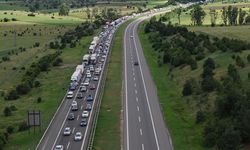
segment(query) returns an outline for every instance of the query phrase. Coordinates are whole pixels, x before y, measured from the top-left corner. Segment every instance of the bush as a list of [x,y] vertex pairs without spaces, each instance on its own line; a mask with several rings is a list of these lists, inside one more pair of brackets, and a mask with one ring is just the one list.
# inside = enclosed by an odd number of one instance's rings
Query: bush
[[17,21],[17,19],[15,18],[10,19],[13,21]]
[[8,126],[6,129],[7,133],[9,134],[13,133],[14,129],[14,127],[12,126]]
[[182,95],[184,96],[188,96],[192,94],[192,86],[189,80],[187,80],[183,86]]
[[30,90],[31,88],[27,82],[22,82],[24,83],[19,84],[16,88],[17,93],[21,95],[27,94]]
[[15,105],[11,105],[10,108],[12,111],[16,111],[17,109]]
[[19,96],[16,90],[14,89],[10,91],[5,98],[7,100],[15,100],[19,98]]
[[42,98],[40,97],[37,98],[37,103],[41,103],[42,102]]
[[2,57],[2,61],[9,61],[11,59],[7,56],[3,56],[5,57]]
[[29,13],[27,16],[35,17],[35,14],[33,13]]
[[18,131],[24,131],[28,129],[29,127],[26,121],[21,121],[23,122],[20,122],[18,127]]
[[200,111],[199,110],[196,114],[196,122],[197,124],[201,123],[205,121],[205,116],[204,112]]
[[34,87],[40,87],[41,85],[42,84],[38,81],[35,81],[34,83]]
[[58,66],[64,61],[60,58],[57,58],[53,63],[53,66]]
[[4,18],[3,20],[4,22],[8,22],[11,21],[7,18]]
[[5,117],[10,116],[12,115],[12,113],[10,107],[5,107],[4,112],[4,116],[7,116]]

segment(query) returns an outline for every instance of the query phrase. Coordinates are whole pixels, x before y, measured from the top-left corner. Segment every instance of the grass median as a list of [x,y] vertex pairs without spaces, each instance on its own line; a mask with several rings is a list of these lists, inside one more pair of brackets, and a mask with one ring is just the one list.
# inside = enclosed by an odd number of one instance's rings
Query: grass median
[[111,55],[108,66],[108,71],[106,79],[103,97],[97,124],[94,140],[93,149],[96,150],[106,150],[110,149],[115,150],[121,150],[121,139],[120,141],[121,133],[120,127],[121,113],[121,107],[122,97],[121,93],[122,87],[122,83],[123,49],[123,39],[124,31],[127,26],[130,22],[128,21],[119,27],[119,28],[115,34],[111,49]]

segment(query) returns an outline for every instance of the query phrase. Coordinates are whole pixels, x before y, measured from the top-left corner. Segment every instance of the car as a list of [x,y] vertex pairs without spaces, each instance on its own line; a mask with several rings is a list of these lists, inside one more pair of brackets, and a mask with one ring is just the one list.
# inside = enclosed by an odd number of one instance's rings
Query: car
[[82,139],[82,133],[80,132],[76,132],[74,139],[76,141],[78,141]]
[[91,78],[91,74],[86,74],[87,79],[88,78]]
[[83,98],[83,94],[82,93],[78,93],[77,96],[78,100],[79,99]]
[[95,84],[91,84],[90,86],[90,90],[95,90],[96,88]]
[[68,117],[68,120],[74,120],[75,116],[74,118],[74,113],[70,113]]
[[104,62],[106,60],[102,58],[101,61],[102,62]]
[[63,145],[56,145],[56,146],[54,150],[63,150],[64,149]]
[[86,92],[87,91],[87,87],[85,86],[81,86],[80,88],[80,92]]
[[81,123],[80,121],[80,126],[85,127],[83,126],[87,126],[87,118],[82,118]]
[[134,63],[135,66],[138,66],[139,64],[136,60]]
[[87,111],[83,111],[82,116],[83,118],[87,118],[89,116],[89,112]]
[[90,72],[94,72],[94,67],[92,65],[90,68]]
[[89,81],[85,81],[84,84],[84,86],[88,86],[89,85]]
[[133,38],[133,35],[129,36],[132,38]]
[[67,98],[69,99],[73,98],[73,91],[69,91],[67,94]]
[[86,98],[86,101],[93,101],[93,99],[92,95],[89,94]]
[[90,74],[90,70],[88,70],[87,69],[86,74]]
[[92,105],[89,103],[87,103],[85,110],[91,110],[92,109]]
[[99,80],[98,76],[94,76],[93,79],[94,81],[98,81]]
[[71,108],[72,111],[77,111],[78,109],[77,103],[74,99],[74,101],[72,101]]
[[71,134],[71,130],[70,127],[66,127],[64,130],[63,135],[67,136]]

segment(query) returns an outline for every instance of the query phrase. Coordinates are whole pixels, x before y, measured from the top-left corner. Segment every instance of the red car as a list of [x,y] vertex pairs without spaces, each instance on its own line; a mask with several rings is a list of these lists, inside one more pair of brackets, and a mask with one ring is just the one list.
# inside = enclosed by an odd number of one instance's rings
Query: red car
[[90,85],[90,90],[94,90],[96,88],[94,84]]

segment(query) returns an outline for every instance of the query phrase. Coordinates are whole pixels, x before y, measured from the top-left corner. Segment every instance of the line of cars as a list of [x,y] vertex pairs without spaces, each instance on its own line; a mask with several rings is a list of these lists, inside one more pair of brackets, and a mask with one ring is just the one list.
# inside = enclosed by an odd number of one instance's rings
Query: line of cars
[[[106,60],[109,51],[109,47],[111,42],[111,40],[116,28],[124,19],[120,19],[113,23],[105,26],[97,39],[96,36],[91,44],[91,48],[88,54],[84,55],[82,64],[77,66],[76,70],[71,77],[71,81],[68,92],[66,97],[68,100],[73,99],[71,106],[71,110],[67,117],[67,122],[63,132],[63,137],[73,135],[73,138],[74,141],[81,141],[83,138],[84,132],[88,132],[83,129],[79,129],[79,127],[86,127],[90,118],[90,113],[94,107],[93,103],[95,100],[94,98],[97,93],[96,92],[97,86],[100,81],[100,75],[104,68],[104,64]],[[81,119],[77,118],[78,127],[74,126],[70,126],[72,121],[76,120],[75,114],[80,114]],[[62,144],[66,143],[60,143],[60,145],[56,145],[55,150],[62,150],[65,148]],[[74,129],[77,130],[74,135]],[[78,72],[82,73],[80,76]]]

